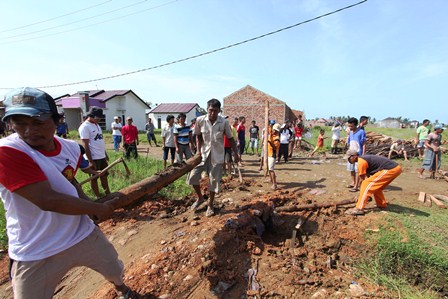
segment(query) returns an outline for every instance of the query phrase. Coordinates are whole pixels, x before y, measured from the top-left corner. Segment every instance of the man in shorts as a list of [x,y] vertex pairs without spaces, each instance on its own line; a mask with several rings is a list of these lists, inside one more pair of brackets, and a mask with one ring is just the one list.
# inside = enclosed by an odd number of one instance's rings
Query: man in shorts
[[422,125],[417,128],[416,133],[416,140],[417,148],[419,156],[419,159],[423,159],[424,150],[425,148],[425,144],[427,136],[429,133],[428,124],[429,126],[430,122],[428,119],[423,120],[423,121]]
[[259,137],[259,128],[256,124],[256,121],[252,119],[251,126],[249,129],[250,139],[250,147],[252,151],[252,155],[256,154],[255,153],[255,149],[256,149],[256,153],[258,157],[259,155],[258,143]]
[[[85,149],[86,153],[85,155],[90,167],[94,170],[104,170],[108,165],[108,156],[106,152],[105,145],[101,128],[98,124],[103,117],[103,110],[93,106],[88,113],[87,118],[81,125],[78,130],[81,140],[81,142]],[[108,173],[100,177],[101,185],[106,195],[110,193],[108,182]],[[92,190],[97,198],[101,196],[98,185],[98,178],[90,181]]]
[[207,114],[197,118],[194,131],[197,137],[197,144],[198,152],[202,157],[201,163],[194,168],[189,174],[187,178],[187,183],[192,185],[197,194],[198,198],[191,207],[192,210],[197,210],[204,201],[204,197],[200,188],[200,180],[203,171],[207,172],[209,179],[209,190],[210,194],[206,216],[209,217],[214,215],[214,202],[215,194],[219,192],[220,183],[222,175],[224,159],[224,140],[223,136],[226,135],[234,152],[234,163],[238,163],[239,159],[238,152],[229,122],[219,114],[221,111],[221,102],[216,99],[212,99],[207,102]]

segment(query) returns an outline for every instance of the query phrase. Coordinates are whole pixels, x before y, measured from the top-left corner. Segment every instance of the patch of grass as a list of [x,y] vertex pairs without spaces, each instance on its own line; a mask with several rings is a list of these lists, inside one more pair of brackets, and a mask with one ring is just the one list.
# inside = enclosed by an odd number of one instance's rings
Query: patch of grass
[[448,287],[448,251],[447,247],[448,241],[448,232],[445,228],[448,218],[447,213],[432,209],[430,217],[420,216],[409,216],[408,214],[390,213],[377,236],[371,234],[368,238],[375,248],[374,254],[360,264],[359,269],[361,274],[368,277],[376,283],[384,285],[393,291],[397,291],[405,298],[436,298],[441,295],[436,293],[442,291],[446,292]]
[[[111,192],[115,192],[132,184],[136,183],[157,173],[163,170],[163,164],[162,160],[157,160],[150,157],[146,158],[144,155],[140,155],[139,159],[134,159],[126,160],[126,164],[130,170],[131,174],[129,178],[126,177],[126,173],[124,167],[121,163],[112,168],[109,172],[108,182]],[[159,191],[161,195],[172,199],[182,197],[191,193],[192,190],[191,186],[187,185],[185,181],[186,174],[171,184]],[[109,163],[123,156],[121,152],[117,153],[113,151],[108,151]],[[89,183],[83,184],[83,191],[90,197],[95,198]],[[80,182],[88,178],[88,175],[80,171],[78,171],[76,178]],[[100,192],[102,190],[100,186]]]
[[8,239],[6,233],[6,228],[5,211],[4,206],[2,201],[0,201],[0,250],[4,250],[7,249],[8,241]]

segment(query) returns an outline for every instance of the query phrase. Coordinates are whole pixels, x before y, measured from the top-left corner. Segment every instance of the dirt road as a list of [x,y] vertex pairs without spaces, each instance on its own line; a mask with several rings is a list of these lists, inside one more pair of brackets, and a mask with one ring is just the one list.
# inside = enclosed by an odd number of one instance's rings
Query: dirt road
[[[266,231],[260,237],[253,228],[258,227],[257,222],[241,229],[229,228],[229,222],[245,210],[249,210],[256,203],[274,202],[281,205],[334,202],[345,199],[354,199],[357,195],[348,191],[349,175],[341,156],[332,156],[323,162],[317,158],[296,157],[286,163],[278,164],[276,170],[280,190],[272,191],[269,184],[258,170],[258,156],[244,155],[245,164],[242,168],[244,183],[240,184],[237,179],[225,180],[224,189],[216,201],[217,215],[210,218],[205,217],[205,207],[194,213],[188,209],[194,197],[182,198],[171,201],[161,198],[154,198],[140,203],[126,210],[117,211],[115,218],[100,225],[118,251],[126,266],[126,283],[136,290],[141,298],[240,298],[244,295],[259,294],[264,298],[308,298],[315,294],[321,298],[342,298],[357,291],[369,294],[369,298],[387,298],[387,291],[352,275],[352,264],[367,253],[363,235],[367,229],[375,232],[384,213],[423,213],[413,208],[418,206],[418,191],[447,194],[448,184],[443,181],[417,179],[416,164],[410,162],[402,163],[404,171],[385,192],[389,205],[388,211],[373,211],[361,217],[344,216],[345,207],[338,209],[333,207],[313,212],[302,227],[301,236],[304,246],[291,246],[291,237],[293,229],[304,212],[278,214],[264,223]],[[100,275],[88,269],[80,268],[70,272],[59,285],[55,298],[114,298],[113,291]],[[6,282],[0,286],[0,298],[8,298],[12,296],[10,285]],[[162,155],[161,148],[151,147],[149,154],[158,158]],[[246,292],[251,288],[256,289],[258,283],[259,291]]]

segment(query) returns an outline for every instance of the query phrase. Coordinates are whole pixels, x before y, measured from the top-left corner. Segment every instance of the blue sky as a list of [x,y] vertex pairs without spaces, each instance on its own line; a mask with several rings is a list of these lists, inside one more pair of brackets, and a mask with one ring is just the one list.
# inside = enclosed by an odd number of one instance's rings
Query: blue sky
[[[42,89],[55,96],[82,90],[103,89],[131,89],[146,101],[154,103],[171,102],[198,102],[203,108],[207,100],[214,97],[220,99],[248,84],[284,101],[294,109],[304,110],[308,118],[347,115],[355,116],[366,115],[380,119],[391,116],[400,116],[420,120],[427,118],[448,123],[446,92],[448,83],[448,39],[446,31],[448,27],[448,0],[369,0],[362,4],[336,14],[251,42],[184,62],[112,79],[69,86]],[[132,1],[118,0],[38,1],[0,1],[0,88],[27,86],[41,87],[95,79],[152,67],[223,47],[292,25],[358,2],[342,0],[270,0],[162,0]],[[0,96],[6,93],[7,89],[0,89]]]

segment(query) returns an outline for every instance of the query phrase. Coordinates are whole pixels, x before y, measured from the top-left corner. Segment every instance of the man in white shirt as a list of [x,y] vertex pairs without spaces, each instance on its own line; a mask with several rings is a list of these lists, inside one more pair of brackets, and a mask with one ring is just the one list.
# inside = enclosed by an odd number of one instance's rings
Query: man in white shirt
[[117,116],[114,116],[114,120],[111,125],[114,148],[115,152],[117,152],[119,151],[119,147],[122,140],[122,135],[121,131],[122,129],[122,125],[119,119],[121,119]]
[[[108,166],[108,158],[105,147],[102,131],[98,123],[103,116],[103,110],[93,106],[87,115],[87,119],[82,123],[78,130],[81,140],[81,142],[84,147],[86,152],[85,156],[89,163],[89,167],[95,170],[102,170]],[[107,173],[100,177],[102,187],[107,195],[110,193],[108,182]],[[98,183],[98,179],[91,180],[91,186],[94,193],[97,198],[101,197],[99,190]]]
[[339,143],[340,139],[340,134],[342,130],[342,128],[339,122],[335,122],[333,126],[332,127],[332,136],[331,153],[333,154],[337,154],[338,149],[337,147]]

